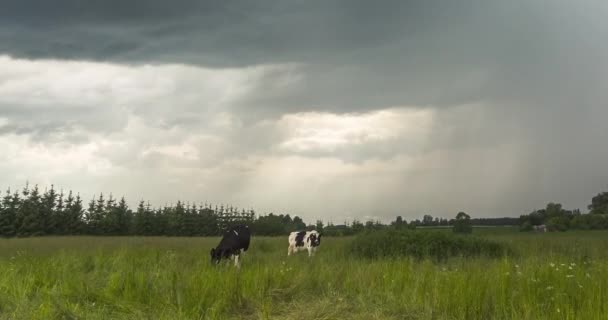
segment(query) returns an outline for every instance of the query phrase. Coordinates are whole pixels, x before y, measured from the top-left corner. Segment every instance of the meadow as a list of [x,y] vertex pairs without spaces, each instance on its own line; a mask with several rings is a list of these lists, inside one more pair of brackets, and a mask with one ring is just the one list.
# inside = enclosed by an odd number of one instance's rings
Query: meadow
[[506,244],[514,250],[512,255],[500,257],[452,258],[444,262],[406,257],[367,259],[354,256],[348,249],[353,238],[325,238],[317,255],[310,260],[304,252],[287,258],[287,238],[253,237],[250,250],[243,257],[241,270],[237,270],[230,265],[212,266],[209,261],[209,249],[217,244],[218,238],[122,237],[49,237],[0,240],[0,319],[608,319],[608,232],[597,231],[554,233],[521,233],[509,228],[479,228],[473,232],[479,236]]

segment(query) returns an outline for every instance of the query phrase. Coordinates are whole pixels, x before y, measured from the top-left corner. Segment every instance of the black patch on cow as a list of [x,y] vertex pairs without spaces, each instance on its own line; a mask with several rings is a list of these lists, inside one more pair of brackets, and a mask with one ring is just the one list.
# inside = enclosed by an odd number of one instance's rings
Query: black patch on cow
[[210,254],[212,262],[219,263],[221,259],[227,259],[234,255],[239,255],[243,251],[247,251],[249,247],[251,234],[248,226],[240,225],[230,228],[225,231],[221,240],[217,247],[211,250]]
[[297,233],[295,238],[296,242],[296,247],[303,247],[304,245],[304,238],[306,234],[306,231],[301,231]]

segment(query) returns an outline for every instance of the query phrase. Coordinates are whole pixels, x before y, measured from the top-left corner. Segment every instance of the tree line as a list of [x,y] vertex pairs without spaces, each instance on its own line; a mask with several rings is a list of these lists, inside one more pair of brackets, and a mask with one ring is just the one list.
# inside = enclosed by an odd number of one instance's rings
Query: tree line
[[[317,230],[331,236],[342,236],[353,235],[361,232],[393,228],[401,229],[406,228],[413,229],[419,226],[454,226],[456,219],[435,218],[426,214],[422,220],[417,219],[408,222],[399,216],[389,224],[384,224],[379,221],[368,221],[364,223],[358,220],[341,225],[325,224],[321,221],[308,225],[300,217],[287,214],[275,214],[257,215],[254,210],[241,210],[231,207],[189,204],[179,201],[174,205],[153,208],[148,202],[140,201],[135,209],[130,209],[124,197],[119,199],[101,194],[85,204],[80,195],[71,191],[67,192],[58,191],[52,186],[41,192],[38,186],[30,187],[26,185],[22,190],[12,190],[8,188],[0,200],[0,237],[23,237],[53,235],[98,235],[119,236],[126,235],[149,236],[218,236],[228,227],[237,224],[248,224],[257,235],[284,235],[297,230]],[[499,219],[481,219],[487,224],[505,222]],[[476,221],[467,217],[467,223]]]
[[7,190],[0,202],[0,237],[23,237],[53,235],[128,235],[155,236],[218,236],[229,226],[239,224],[248,224],[260,235],[283,235],[292,231],[306,229],[306,225],[302,219],[296,216],[270,214],[261,216],[257,216],[254,210],[239,210],[233,207],[188,204],[178,201],[175,205],[152,208],[148,202],[140,201],[136,209],[130,209],[125,198],[118,199],[100,194],[85,205],[80,195],[72,192],[57,192],[53,186],[42,193],[37,185],[32,188],[28,186],[19,191]]
[[588,205],[589,212],[584,215],[579,209],[571,210],[564,209],[560,203],[548,203],[544,209],[535,210],[528,214],[520,215],[521,231],[531,231],[535,229],[535,226],[543,226],[550,231],[565,231],[571,229],[585,230],[598,229],[608,229],[608,192],[601,192],[592,198],[591,204]]
[[522,231],[534,230],[534,226],[545,225],[550,230],[564,231],[570,229],[608,229],[608,192],[603,192],[593,197],[588,214],[581,214],[580,210],[565,210],[559,203],[549,203],[547,207],[516,218],[471,218],[464,213],[459,213],[454,219],[434,218],[428,214],[419,219],[408,222],[400,216],[388,224],[372,220],[364,222],[356,219],[350,223],[338,224],[329,223],[325,225],[322,221],[307,225],[300,217],[287,214],[275,214],[257,215],[254,210],[241,210],[231,207],[189,204],[179,201],[174,205],[152,208],[148,202],[140,201],[136,209],[131,209],[124,198],[116,199],[112,195],[106,196],[102,194],[92,199],[85,205],[80,195],[72,192],[57,192],[53,186],[41,192],[38,186],[31,188],[27,185],[20,191],[7,190],[0,200],[0,237],[22,237],[52,235],[130,235],[153,236],[218,236],[228,227],[237,224],[249,224],[256,234],[271,236],[288,234],[290,231],[315,229],[329,236],[346,236],[368,231],[380,230],[389,228],[404,229],[414,229],[418,227],[452,227],[454,231],[468,233],[471,225],[484,226],[520,226]]

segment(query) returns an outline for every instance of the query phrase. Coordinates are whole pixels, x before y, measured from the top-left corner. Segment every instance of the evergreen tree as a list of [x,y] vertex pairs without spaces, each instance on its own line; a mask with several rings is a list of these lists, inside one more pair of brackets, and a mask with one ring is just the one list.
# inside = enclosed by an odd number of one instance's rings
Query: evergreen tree
[[155,234],[154,229],[154,224],[155,218],[153,210],[150,208],[150,204],[149,201],[146,205],[144,212],[143,227],[142,231],[144,235],[148,236],[153,235]]
[[64,222],[63,230],[65,234],[75,235],[80,234],[83,232],[84,223],[83,219],[84,213],[81,199],[79,194],[74,198],[71,190],[66,200],[66,205],[63,216],[63,224]]
[[200,233],[203,236],[214,236],[219,235],[218,221],[214,211],[209,208],[204,208],[199,210],[199,224],[198,228],[201,230]]
[[54,230],[53,234],[58,234],[63,235],[67,234],[65,230],[66,225],[65,216],[66,212],[64,198],[64,193],[62,189],[57,198],[57,202],[55,208],[52,212],[50,220],[52,221],[53,228]]
[[0,210],[0,237],[12,237],[16,235],[17,231],[16,221],[17,212],[19,204],[19,198],[18,193],[11,194],[10,187],[6,192],[6,194],[1,201]]
[[173,220],[172,235],[179,236],[184,234],[186,230],[186,224],[185,209],[181,201],[178,201],[175,207],[172,211],[173,215]]
[[113,230],[113,234],[120,235],[127,235],[129,234],[132,217],[132,214],[127,205],[126,201],[123,196],[118,204],[112,208],[114,225]]
[[95,235],[100,235],[104,234],[105,206],[105,200],[102,193],[97,200],[93,200],[89,203],[89,207],[87,211],[87,225],[88,233]]
[[119,228],[118,225],[118,219],[119,221],[118,214],[116,208],[117,204],[115,199],[113,198],[112,194],[110,194],[106,203],[105,207],[102,211],[102,226],[103,234],[108,235],[116,235]]
[[58,196],[54,189],[54,185],[51,185],[51,188],[46,190],[42,196],[41,202],[41,206],[39,212],[39,219],[38,223],[43,226],[43,234],[56,234],[56,226],[54,216],[57,197]]
[[41,209],[42,205],[38,187],[37,185],[30,191],[27,185],[23,191],[24,200],[18,211],[18,219],[21,223],[18,227],[17,235],[22,237],[43,235],[45,231],[45,227],[42,223],[43,219],[41,219]]
[[145,211],[144,202],[145,201],[141,200],[138,205],[138,207],[134,214],[134,222],[133,220],[134,228],[134,234],[137,235],[145,235],[144,228],[145,222]]
[[85,217],[85,227],[86,231],[84,231],[88,234],[96,234],[94,229],[95,215],[94,217],[95,207],[95,202],[94,197],[90,200],[88,204],[88,209],[86,210]]

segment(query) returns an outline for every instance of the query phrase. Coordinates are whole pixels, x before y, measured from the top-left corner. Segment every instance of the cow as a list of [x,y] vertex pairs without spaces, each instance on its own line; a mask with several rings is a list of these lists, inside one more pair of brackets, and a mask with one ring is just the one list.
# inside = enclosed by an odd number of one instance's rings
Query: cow
[[216,248],[212,248],[210,254],[212,263],[219,264],[222,259],[234,259],[235,267],[240,268],[240,254],[248,250],[250,242],[251,234],[248,226],[244,225],[241,225],[230,228],[224,232],[223,237]]
[[289,243],[288,252],[288,256],[299,251],[307,250],[309,257],[313,256],[320,245],[321,241],[321,235],[315,230],[311,231],[301,231],[291,232],[288,239]]

